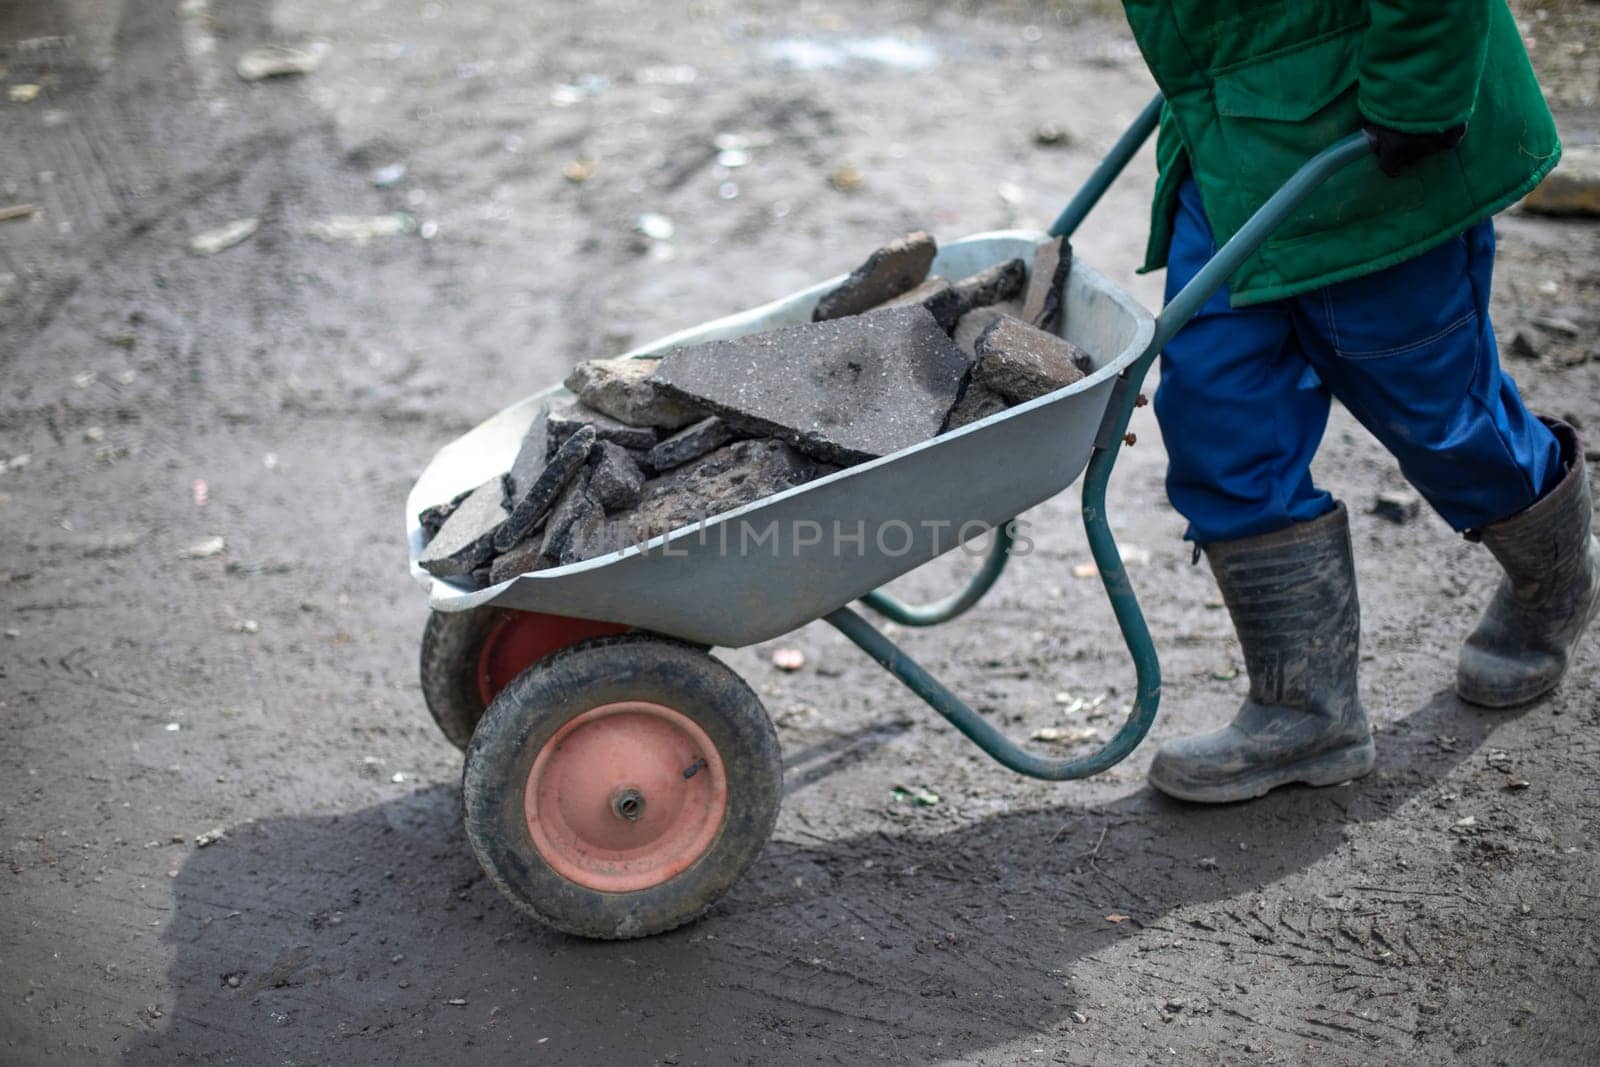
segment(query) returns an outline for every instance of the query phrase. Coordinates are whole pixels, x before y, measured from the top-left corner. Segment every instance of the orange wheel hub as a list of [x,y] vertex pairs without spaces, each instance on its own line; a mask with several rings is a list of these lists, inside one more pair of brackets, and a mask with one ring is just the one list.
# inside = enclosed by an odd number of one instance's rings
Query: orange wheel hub
[[603,892],[630,892],[658,886],[692,866],[718,838],[727,809],[727,782],[724,764],[707,734],[685,714],[660,704],[630,701],[596,707],[567,722],[539,751],[527,780],[524,801],[528,829],[535,847],[557,873],[580,885]]

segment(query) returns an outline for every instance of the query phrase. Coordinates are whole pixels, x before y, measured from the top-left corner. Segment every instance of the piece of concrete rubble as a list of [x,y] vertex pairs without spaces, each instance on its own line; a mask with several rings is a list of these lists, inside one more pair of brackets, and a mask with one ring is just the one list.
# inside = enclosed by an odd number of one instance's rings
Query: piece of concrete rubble
[[849,465],[893,452],[935,437],[959,394],[970,363],[925,308],[907,306],[668,351],[654,377],[667,392],[711,409],[742,435],[779,437],[820,461]]
[[972,381],[990,389],[1014,403],[1025,402],[1068,385],[1085,377],[1076,362],[1081,352],[1069,342],[1010,316],[1003,315],[996,318],[977,339],[975,347],[978,359],[972,370]]
[[555,561],[541,555],[544,538],[535,536],[520,543],[507,552],[495,558],[489,569],[486,584],[496,585],[529,572],[545,569],[555,565]]
[[812,480],[839,468],[816,462],[777,439],[765,438],[734,442],[646,484],[644,500],[633,510],[616,516],[607,523],[606,550],[614,550],[710,518]]
[[925,280],[937,252],[936,241],[926,232],[916,231],[874,251],[841,285],[821,298],[813,312],[813,322],[820,322],[861,314],[911,290]]
[[960,428],[1005,410],[1009,407],[1004,397],[980,383],[971,382],[960,400],[951,410],[945,424],[944,432]]
[[1001,305],[974,309],[961,317],[952,335],[954,341],[968,359],[975,362],[977,358],[976,346],[977,338],[1004,314],[1020,315],[1020,305]]
[[655,446],[648,455],[648,462],[654,471],[664,473],[709,453],[733,440],[735,432],[718,416],[710,416],[682,430]]
[[612,546],[607,543],[607,525],[603,509],[596,504],[581,511],[569,527],[561,548],[559,563],[564,566],[605,554],[623,546]]
[[1405,524],[1420,516],[1422,501],[1421,495],[1409,490],[1391,490],[1378,493],[1371,510],[1371,514],[1398,524]]
[[584,466],[597,438],[593,426],[584,426],[571,435],[556,451],[545,468],[518,501],[510,516],[493,535],[493,548],[499,552],[506,552],[538,527],[539,522],[544,519],[560,494]]
[[574,524],[589,511],[603,510],[591,493],[592,471],[583,471],[576,475],[563,492],[551,510],[545,525],[541,543],[541,555],[553,561],[559,561],[570,531]]
[[547,464],[551,451],[548,428],[549,414],[547,408],[541,407],[536,413],[525,434],[511,468],[504,477],[505,505],[508,512],[515,506],[515,501],[523,495]]
[[433,539],[445,523],[464,501],[470,497],[473,491],[467,489],[448,502],[430,506],[418,514],[418,521],[424,533],[425,543]]
[[485,563],[493,553],[495,536],[508,518],[502,504],[502,479],[495,477],[472,491],[445,521],[418,558],[419,565],[430,574],[444,578],[464,578]]
[[953,287],[947,279],[939,276],[931,276],[916,287],[889,300],[878,306],[875,310],[911,306],[924,306],[939,319],[942,312],[947,313],[946,309],[955,305],[952,297]]
[[704,412],[660,392],[650,378],[659,362],[657,358],[623,358],[580,362],[564,381],[565,387],[577,396],[583,405],[630,426],[677,430],[704,417]]
[[663,437],[661,431],[655,428],[631,426],[587,407],[573,398],[564,398],[550,403],[548,419],[549,445],[552,452],[557,449],[582,426],[593,426],[597,439],[611,441],[629,449],[648,451]]
[[1561,161],[1521,203],[1524,210],[1540,214],[1600,217],[1600,146],[1569,146],[1564,149]]
[[589,461],[588,491],[607,514],[631,507],[640,502],[646,477],[639,465],[627,450],[612,442],[599,442],[591,453]]
[[975,309],[1002,304],[1020,297],[1024,290],[1028,275],[1027,267],[1023,260],[1015,258],[992,266],[978,273],[958,281],[954,284],[951,305],[941,317],[941,325],[945,325],[942,317],[947,316],[949,321],[948,329],[952,329],[960,318]]
[[1064,289],[1072,261],[1072,247],[1065,238],[1057,238],[1040,246],[1036,252],[1023,301],[1022,320],[1048,332],[1057,333],[1060,322]]

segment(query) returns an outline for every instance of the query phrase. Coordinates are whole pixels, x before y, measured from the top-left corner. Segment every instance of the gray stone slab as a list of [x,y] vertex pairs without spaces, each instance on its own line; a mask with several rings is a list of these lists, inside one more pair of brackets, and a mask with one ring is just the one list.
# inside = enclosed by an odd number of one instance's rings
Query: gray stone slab
[[863,313],[909,291],[925,280],[937,252],[937,244],[930,235],[922,231],[916,231],[875,251],[836,289],[822,297],[813,313],[813,321],[820,322]]
[[530,486],[547,464],[551,450],[548,429],[549,413],[547,408],[541,407],[530,424],[511,468],[505,476],[505,505],[508,511]]
[[418,558],[419,565],[430,574],[443,578],[465,578],[488,560],[492,553],[494,538],[508,517],[502,505],[503,488],[501,477],[495,477],[471,492],[446,520]]
[[459,494],[450,501],[425,508],[417,517],[424,534],[425,541],[432,541],[444,524],[463,502],[471,496],[473,490],[468,490]]
[[661,393],[650,377],[660,360],[654,359],[621,358],[586,361],[579,364],[565,380],[564,386],[576,395],[583,405],[630,426],[677,430],[704,417],[705,413],[690,405]]
[[650,451],[647,461],[655,472],[664,473],[709,453],[733,440],[735,436],[734,431],[719,417],[711,416],[682,430],[663,441]]
[[510,516],[493,535],[494,550],[501,552],[507,551],[535,530],[548,513],[561,493],[583,467],[596,440],[595,431],[591,426],[584,426],[571,435],[556,451],[545,468],[517,503]]
[[710,518],[829,473],[839,468],[819,463],[773,438],[738,441],[647,483],[644,498],[637,508],[613,517],[608,523],[605,540],[611,551]]
[[989,324],[976,341],[977,362],[972,371],[972,382],[990,389],[1014,403],[1030,400],[1075,382],[1084,376],[1076,362],[1083,354],[1071,343],[1010,316],[1002,315]]
[[589,459],[588,491],[607,513],[632,507],[640,501],[646,477],[639,465],[627,450],[611,442],[598,442]]
[[654,377],[669,392],[711,409],[742,435],[779,437],[821,461],[849,465],[896,451],[936,436],[959,394],[970,363],[926,309],[908,306],[668,351]]
[[598,504],[591,501],[591,505],[580,511],[569,526],[561,548],[559,564],[566,565],[601,555],[621,547],[608,545],[606,539],[607,526],[604,511]]
[[1050,332],[1058,332],[1065,284],[1070,270],[1072,259],[1072,246],[1063,237],[1040,246],[1036,253],[1023,300],[1022,320]]
[[551,451],[553,452],[582,426],[593,426],[598,439],[611,441],[630,449],[649,450],[664,436],[657,428],[631,426],[587,407],[574,399],[562,399],[551,403],[548,418]]
[[946,421],[945,432],[957,429],[1005,410],[1009,405],[1004,397],[979,383],[972,382],[956,405],[952,409]]

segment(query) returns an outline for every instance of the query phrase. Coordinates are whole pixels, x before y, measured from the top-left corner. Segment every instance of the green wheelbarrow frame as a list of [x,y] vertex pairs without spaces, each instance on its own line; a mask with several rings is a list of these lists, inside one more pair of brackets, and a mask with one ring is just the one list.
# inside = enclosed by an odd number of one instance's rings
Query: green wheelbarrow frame
[[[1156,358],[1175,335],[1315,189],[1336,172],[1373,150],[1365,134],[1353,133],[1309,160],[1254,214],[1157,316],[1155,330],[1145,350],[1117,379],[1085,473],[1082,494],[1083,521],[1091,551],[1136,670],[1136,697],[1128,717],[1115,735],[1093,754],[1078,759],[1054,760],[1028,752],[988,722],[854,610],[844,606],[823,617],[989,755],[1012,772],[1055,782],[1099,774],[1125,759],[1145,738],[1158,712],[1162,688],[1159,658],[1106,516],[1106,489],[1143,381]],[[1003,573],[1013,544],[1013,527],[1008,523],[997,528],[994,542],[977,575],[961,591],[928,606],[908,605],[880,589],[865,596],[861,602],[897,624],[913,627],[931,626],[953,619],[977,604]],[[1158,125],[1163,99],[1157,94],[1119,140],[1051,227],[1050,235],[1070,237]]]

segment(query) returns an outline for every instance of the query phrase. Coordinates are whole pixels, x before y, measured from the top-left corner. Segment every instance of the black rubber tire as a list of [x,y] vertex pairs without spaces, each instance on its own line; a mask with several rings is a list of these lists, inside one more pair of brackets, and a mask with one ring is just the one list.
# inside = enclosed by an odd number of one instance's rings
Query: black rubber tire
[[479,722],[487,709],[482,699],[477,676],[479,653],[494,624],[506,613],[501,608],[485,607],[462,612],[431,612],[422,637],[420,657],[420,677],[423,696],[429,711],[439,729],[452,744],[465,752]]
[[[558,652],[523,672],[497,696],[481,722],[468,750],[463,786],[466,831],[474,853],[492,882],[512,903],[541,922],[562,932],[598,939],[636,938],[667,931],[696,918],[721,897],[756,860],[770,835],[778,813],[782,791],[782,763],[776,733],[758,697],[735,672],[697,647],[655,636],[631,634],[590,640]],[[666,883],[643,890],[619,893],[596,891],[566,879],[548,864],[531,840],[524,813],[524,791],[535,758],[549,738],[570,719],[598,705],[627,700],[649,701],[669,706],[690,717],[712,739],[727,775],[728,803],[722,827],[702,858]]]

